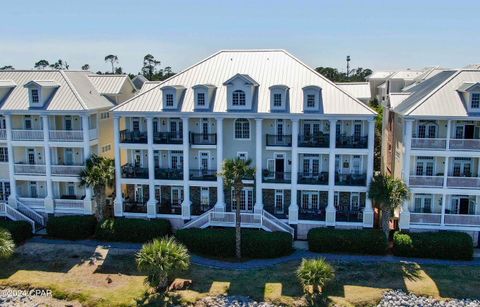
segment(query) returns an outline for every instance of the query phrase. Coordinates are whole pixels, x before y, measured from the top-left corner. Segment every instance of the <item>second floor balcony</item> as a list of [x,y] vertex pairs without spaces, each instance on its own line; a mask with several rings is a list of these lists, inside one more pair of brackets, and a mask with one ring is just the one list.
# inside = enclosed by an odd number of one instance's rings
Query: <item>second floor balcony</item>
[[49,133],[49,137],[50,141],[56,141],[69,142],[67,141],[74,142],[83,141],[83,131],[81,130],[50,130]]
[[120,130],[120,143],[132,143],[143,144],[147,144],[147,132],[139,131],[122,130],[121,132]]
[[19,129],[15,129],[11,131],[12,133],[12,140],[17,141],[43,141],[44,139],[43,130],[29,130]]
[[409,180],[409,185],[413,187],[442,187],[443,185],[444,177],[439,175],[440,176],[430,176],[410,175]]
[[84,167],[83,165],[51,165],[51,172],[53,176],[79,176]]
[[280,135],[267,134],[266,137],[266,146],[286,147],[291,147],[292,145],[292,135]]
[[7,136],[6,129],[0,129],[0,140],[6,140],[7,138]]
[[337,173],[335,176],[335,185],[346,186],[366,186],[366,174],[341,174]]
[[299,135],[298,138],[298,146],[301,147],[324,148],[328,148],[329,146],[329,134],[310,134],[308,135]]
[[475,151],[480,150],[480,139],[450,139],[449,144],[449,149],[452,150],[469,150],[467,151],[473,150]]
[[217,143],[217,134],[215,133],[206,134],[202,133],[190,133],[190,143],[193,145],[216,145]]
[[291,173],[289,172],[275,172],[264,169],[262,173],[263,181],[265,183],[290,183],[291,181]]
[[463,189],[461,188],[470,189],[480,189],[480,178],[478,177],[457,176],[449,176],[447,179],[447,187],[450,188],[456,188]]
[[216,181],[217,179],[217,172],[218,171],[214,170],[192,169],[194,170],[190,170],[190,172],[189,176],[190,180],[199,181]]
[[301,184],[306,184],[323,185],[327,185],[328,183],[328,172],[299,172],[298,175],[298,183]]
[[183,137],[181,133],[177,132],[154,132],[153,135],[153,143],[156,144],[182,144],[183,142]]
[[135,166],[131,164],[126,164],[122,166],[121,175],[122,173],[122,178],[133,178],[144,179],[148,179],[148,168],[143,167],[139,166]]
[[341,135],[336,137],[336,147],[339,148],[353,148],[364,149],[368,147],[368,137],[366,136],[349,136]]
[[160,168],[159,168],[155,168],[155,179],[162,180],[183,180],[183,170],[181,169]]
[[18,164],[14,164],[14,173],[17,175],[26,175],[41,176],[46,174],[46,165],[38,164],[26,164],[16,163]]

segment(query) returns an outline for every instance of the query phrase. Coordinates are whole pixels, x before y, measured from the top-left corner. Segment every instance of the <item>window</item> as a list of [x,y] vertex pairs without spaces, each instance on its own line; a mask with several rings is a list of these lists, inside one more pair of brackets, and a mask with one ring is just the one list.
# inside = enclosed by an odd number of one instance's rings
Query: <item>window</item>
[[5,147],[0,147],[0,162],[8,162],[8,149]]
[[307,107],[310,108],[314,108],[315,106],[315,95],[311,94],[308,94],[307,97]]
[[10,194],[10,183],[8,182],[0,182],[0,200],[2,200],[6,201],[8,198]]
[[279,93],[275,93],[273,96],[273,106],[276,107],[281,107],[282,105],[282,95]]
[[183,188],[177,187],[172,187],[171,192],[171,203],[172,207],[180,207],[182,202],[183,202]]
[[166,94],[166,106],[171,107],[175,106],[174,105],[174,101],[173,94]]
[[471,102],[471,107],[472,109],[476,109],[480,108],[480,93],[472,93]]
[[283,190],[275,190],[275,213],[278,214],[283,214],[284,212],[284,195]]
[[108,144],[104,146],[102,146],[101,151],[103,153],[107,152],[111,150],[111,146],[112,145]]
[[39,93],[37,89],[32,89],[31,91],[32,103],[39,103]]
[[100,117],[102,120],[110,118],[110,113],[108,112],[102,112],[100,115]]
[[248,120],[246,119],[237,119],[235,122],[234,133],[235,139],[250,139],[250,124]]
[[73,182],[69,182],[67,188],[67,195],[71,195],[69,196],[75,195],[75,184]]
[[233,92],[232,103],[235,106],[245,106],[246,104],[245,92],[241,90],[236,90]]
[[207,187],[201,187],[200,203],[201,209],[202,211],[206,211],[210,209],[209,192],[209,188]]
[[198,93],[197,96],[197,105],[200,106],[205,106],[205,93]]

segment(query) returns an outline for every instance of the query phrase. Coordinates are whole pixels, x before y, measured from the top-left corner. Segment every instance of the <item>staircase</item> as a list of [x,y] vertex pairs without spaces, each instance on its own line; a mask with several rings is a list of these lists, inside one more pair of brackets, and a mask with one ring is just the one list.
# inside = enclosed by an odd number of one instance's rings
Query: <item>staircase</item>
[[[241,227],[246,228],[257,228],[272,232],[273,231],[282,231],[287,232],[294,236],[294,229],[290,226],[266,211],[262,209],[262,213],[249,213],[241,212]],[[194,220],[192,220],[184,225],[183,228],[206,228],[211,226],[220,227],[235,227],[236,221],[236,212],[221,212],[211,209],[204,213]]]
[[46,224],[45,219],[42,215],[27,206],[17,199],[16,201],[17,203],[17,210],[21,212],[22,214],[35,222],[35,226],[36,226],[35,230],[37,231],[45,227]]
[[44,217],[18,200],[17,201],[17,208],[13,208],[13,207],[4,202],[0,203],[0,216],[4,216],[11,220],[16,221],[24,221],[29,223],[32,227],[32,232],[34,233],[41,229],[45,227],[45,221]]

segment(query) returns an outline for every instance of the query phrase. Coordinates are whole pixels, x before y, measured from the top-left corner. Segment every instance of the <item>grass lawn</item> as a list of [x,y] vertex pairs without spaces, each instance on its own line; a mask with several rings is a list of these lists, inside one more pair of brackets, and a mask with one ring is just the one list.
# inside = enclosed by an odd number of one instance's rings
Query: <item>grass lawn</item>
[[[106,306],[142,304],[147,289],[143,283],[144,276],[139,275],[136,270],[133,253],[107,249],[76,246],[63,247],[44,244],[28,243],[18,249],[16,255],[9,261],[0,262],[0,285],[52,288],[56,297],[77,300],[86,305],[95,305]],[[421,266],[414,264],[380,264],[334,263],[337,279],[325,289],[330,302],[345,306],[367,306],[377,303],[385,289],[401,289],[423,295],[438,297],[461,297],[480,298],[480,267]],[[293,261],[262,270],[236,271],[211,269],[194,265],[179,277],[193,279],[193,285],[189,290],[179,291],[174,294],[184,302],[192,302],[206,295],[226,293],[230,294],[247,295],[257,300],[267,300],[292,305],[301,305],[303,301],[301,289],[294,274],[299,262]]]

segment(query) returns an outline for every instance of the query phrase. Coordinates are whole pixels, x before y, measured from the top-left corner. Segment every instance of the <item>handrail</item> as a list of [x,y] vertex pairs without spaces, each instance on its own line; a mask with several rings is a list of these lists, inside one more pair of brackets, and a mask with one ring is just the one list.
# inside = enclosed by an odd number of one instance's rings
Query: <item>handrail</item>
[[31,219],[43,226],[45,226],[45,224],[44,217],[35,211],[24,204],[19,200],[17,198],[17,207],[21,213],[22,212],[25,215],[29,217]]
[[264,219],[265,218],[269,220],[277,226],[282,229],[290,233],[293,237],[294,233],[294,228],[281,221],[276,217],[267,211],[265,210],[263,210]]
[[[210,219],[210,213],[212,209],[211,209],[205,212],[196,219],[188,222],[182,227],[185,228],[194,228],[194,225],[206,218],[208,222]],[[199,226],[206,224],[204,223]]]
[[32,226],[32,233],[35,233],[36,228],[35,226],[35,222],[31,219],[23,214],[19,211],[12,207],[7,204],[5,204],[5,208],[6,216],[12,220],[16,221],[21,220],[25,221],[31,224]]

